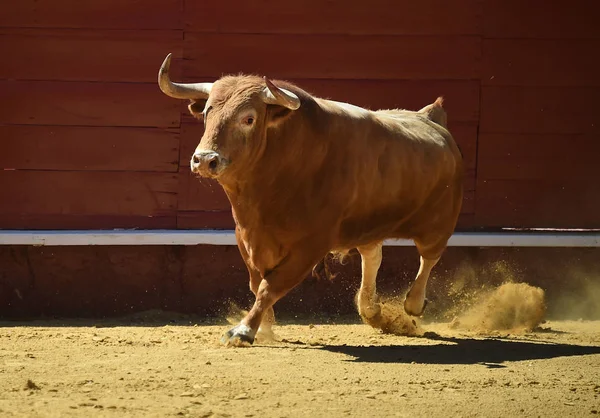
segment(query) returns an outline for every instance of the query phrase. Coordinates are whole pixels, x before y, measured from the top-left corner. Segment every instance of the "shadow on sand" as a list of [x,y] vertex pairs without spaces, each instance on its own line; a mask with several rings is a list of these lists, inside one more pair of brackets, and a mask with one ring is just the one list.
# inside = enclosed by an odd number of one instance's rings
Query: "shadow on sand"
[[488,339],[455,338],[435,336],[428,339],[441,341],[445,343],[430,345],[350,346],[346,345],[329,345],[313,347],[331,352],[344,354],[353,358],[346,361],[355,362],[380,363],[405,363],[438,364],[482,364],[492,368],[506,367],[499,365],[505,362],[530,360],[549,359],[560,357],[600,354],[600,346],[589,346],[548,343],[536,343],[524,341],[510,341],[492,338]]

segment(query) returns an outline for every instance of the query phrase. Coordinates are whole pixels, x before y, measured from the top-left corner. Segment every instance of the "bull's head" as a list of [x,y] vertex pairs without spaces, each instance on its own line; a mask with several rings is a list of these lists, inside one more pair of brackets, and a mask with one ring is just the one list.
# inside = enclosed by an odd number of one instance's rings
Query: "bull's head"
[[184,84],[171,82],[168,74],[171,58],[170,53],[164,61],[159,71],[158,80],[161,90],[170,97],[190,100],[189,110],[196,117],[204,119],[205,129],[204,134],[191,159],[191,171],[202,176],[220,179],[243,168],[247,164],[260,156],[266,145],[266,130],[280,123],[300,107],[300,100],[296,94],[274,85],[270,80],[251,76],[230,76],[222,78],[213,83],[194,83]]

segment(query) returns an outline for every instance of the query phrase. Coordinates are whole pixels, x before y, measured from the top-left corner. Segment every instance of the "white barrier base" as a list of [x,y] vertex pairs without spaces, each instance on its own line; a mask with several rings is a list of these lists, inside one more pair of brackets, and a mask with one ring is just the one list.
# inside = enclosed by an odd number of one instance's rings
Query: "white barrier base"
[[[0,245],[68,246],[97,245],[236,245],[234,231],[230,230],[46,230],[0,230]],[[474,232],[457,232],[450,239],[448,246],[471,247],[600,247],[600,232],[558,232],[554,229],[543,232],[537,230],[533,232],[496,232],[492,233]],[[386,240],[383,245],[390,246],[414,246],[412,240]]]

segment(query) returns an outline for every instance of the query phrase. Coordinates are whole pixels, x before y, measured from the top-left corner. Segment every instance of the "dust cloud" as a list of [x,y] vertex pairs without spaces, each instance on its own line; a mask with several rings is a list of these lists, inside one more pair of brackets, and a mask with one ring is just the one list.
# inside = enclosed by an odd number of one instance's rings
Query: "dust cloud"
[[225,312],[224,310],[224,315],[226,320],[229,324],[234,326],[239,324],[242,319],[247,315],[248,311],[241,308],[235,303],[229,300],[228,303]]
[[487,292],[483,292],[479,294],[474,305],[456,317],[450,324],[450,328],[479,332],[506,331],[512,333],[517,333],[531,331],[540,325],[544,319],[546,308],[544,297],[544,292],[541,288],[532,286],[526,283],[517,283],[507,282],[497,288]]
[[481,266],[475,266],[465,263],[457,269],[445,292],[450,305],[438,315],[448,321],[451,329],[483,333],[492,333],[498,331],[513,333],[519,333],[531,331],[540,325],[544,320],[547,312],[546,293],[542,288],[529,284],[524,278],[524,273],[516,267],[505,261],[497,261]]

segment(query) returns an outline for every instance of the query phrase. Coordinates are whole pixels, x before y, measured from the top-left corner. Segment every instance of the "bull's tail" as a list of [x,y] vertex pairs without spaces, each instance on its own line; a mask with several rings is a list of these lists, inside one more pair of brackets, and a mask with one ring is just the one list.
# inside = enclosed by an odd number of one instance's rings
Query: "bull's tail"
[[444,99],[440,95],[435,102],[422,108],[417,112],[425,115],[432,121],[445,128],[447,128],[447,116],[446,112],[443,107],[443,103]]

